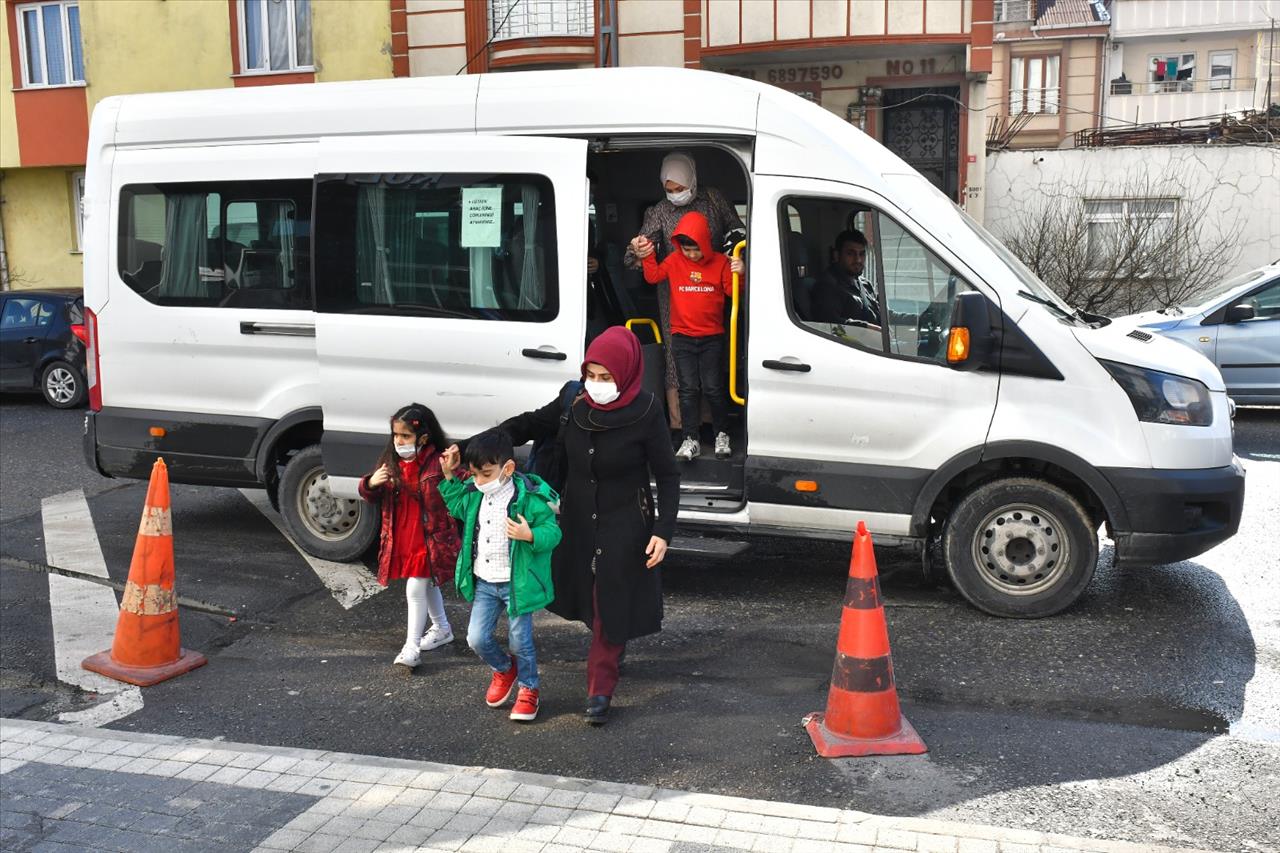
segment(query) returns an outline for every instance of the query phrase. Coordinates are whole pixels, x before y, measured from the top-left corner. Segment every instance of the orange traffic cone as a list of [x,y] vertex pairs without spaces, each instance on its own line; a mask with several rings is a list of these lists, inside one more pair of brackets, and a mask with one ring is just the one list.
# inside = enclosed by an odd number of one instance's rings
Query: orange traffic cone
[[208,663],[201,653],[181,649],[174,577],[174,559],[168,475],[163,459],[158,459],[154,465],[127,581],[121,603],[112,649],[85,658],[82,668],[145,688]]
[[887,631],[871,538],[864,523],[859,521],[855,538],[826,713],[816,712],[805,718],[805,726],[819,755],[826,757],[911,754],[925,753],[928,748],[901,713],[895,685]]

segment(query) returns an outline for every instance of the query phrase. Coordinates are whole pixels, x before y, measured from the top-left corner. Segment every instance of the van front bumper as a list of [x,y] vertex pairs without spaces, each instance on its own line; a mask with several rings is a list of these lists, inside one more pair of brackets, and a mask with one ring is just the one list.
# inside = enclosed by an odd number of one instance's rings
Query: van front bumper
[[1149,565],[1175,562],[1197,556],[1235,534],[1239,526],[1244,499],[1245,471],[1238,458],[1233,457],[1232,464],[1221,468],[1188,470],[1103,468],[1101,472],[1115,489],[1128,516],[1127,529],[1111,531],[1116,544],[1116,564]]

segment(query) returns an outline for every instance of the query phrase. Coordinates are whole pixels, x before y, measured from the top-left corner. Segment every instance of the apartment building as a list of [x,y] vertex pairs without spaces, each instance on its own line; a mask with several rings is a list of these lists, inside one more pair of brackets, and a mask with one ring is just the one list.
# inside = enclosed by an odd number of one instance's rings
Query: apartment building
[[390,0],[344,0],[340,3],[298,0],[3,0],[4,23],[0,28],[0,247],[5,288],[75,286],[82,280],[80,203],[90,115],[95,104],[109,96],[128,93],[392,77],[394,72]]
[[1280,12],[1278,0],[1112,0],[1111,40],[1107,54],[1103,103],[1108,126],[1212,119],[1223,114],[1264,109],[1280,97],[1280,48],[1274,31]]

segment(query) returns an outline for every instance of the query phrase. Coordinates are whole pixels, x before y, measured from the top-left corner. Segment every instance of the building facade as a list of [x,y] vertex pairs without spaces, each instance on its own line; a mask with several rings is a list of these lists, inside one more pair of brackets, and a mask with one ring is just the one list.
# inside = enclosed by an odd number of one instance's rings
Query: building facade
[[1207,121],[1223,114],[1264,109],[1280,95],[1280,49],[1273,28],[1280,15],[1280,3],[1275,0],[1113,0],[1111,37],[1107,57],[1103,104],[1108,126],[1186,121]]
[[410,0],[405,3],[410,73],[414,76],[544,68],[655,65],[713,70],[768,82],[812,100],[858,126],[900,154],[952,198],[980,215],[986,129],[981,110],[988,100],[986,79],[992,68],[992,0]]
[[[105,97],[129,93],[392,77],[395,69],[390,0],[346,0],[342,3],[282,0],[3,0],[4,21],[0,29],[0,248],[5,288],[78,286],[82,280],[80,204],[90,116],[95,105]],[[407,74],[406,53],[398,60]]]

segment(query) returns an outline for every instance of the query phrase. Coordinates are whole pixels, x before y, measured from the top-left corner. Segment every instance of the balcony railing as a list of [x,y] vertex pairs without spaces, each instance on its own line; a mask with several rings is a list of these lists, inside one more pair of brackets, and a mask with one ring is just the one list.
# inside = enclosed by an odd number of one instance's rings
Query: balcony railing
[[1148,93],[1148,87],[1165,85],[1144,83],[1134,87],[1141,91],[1133,94],[1119,94],[1114,84],[1106,106],[1107,125],[1111,127],[1140,124],[1175,122],[1235,114],[1258,108],[1260,98],[1249,79],[1233,79],[1233,88],[1211,89],[1208,84],[1221,81],[1176,81],[1180,83],[1194,83],[1190,91],[1157,91]]
[[1256,84],[1256,78],[1220,77],[1187,80],[1161,81],[1110,81],[1110,94],[1119,96],[1130,95],[1181,94],[1221,92],[1253,91]]
[[489,29],[494,41],[546,37],[595,37],[594,0],[489,0]]

